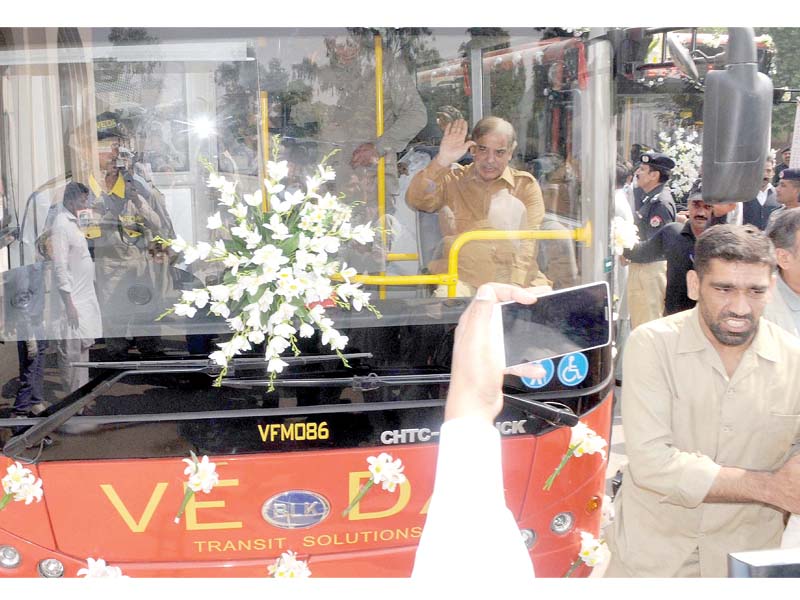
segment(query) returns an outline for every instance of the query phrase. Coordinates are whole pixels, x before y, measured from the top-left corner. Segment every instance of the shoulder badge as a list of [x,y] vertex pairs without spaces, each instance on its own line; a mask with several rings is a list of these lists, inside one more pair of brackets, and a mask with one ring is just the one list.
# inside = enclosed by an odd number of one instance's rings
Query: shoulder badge
[[662,224],[663,220],[660,216],[656,215],[651,218],[649,223],[651,227],[655,228],[660,226]]

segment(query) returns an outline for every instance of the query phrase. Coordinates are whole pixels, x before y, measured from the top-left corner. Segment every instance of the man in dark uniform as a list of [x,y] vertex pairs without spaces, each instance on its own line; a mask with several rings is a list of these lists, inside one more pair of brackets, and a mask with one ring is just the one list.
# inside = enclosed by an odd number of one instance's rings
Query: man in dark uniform
[[777,187],[779,183],[780,179],[780,175],[783,170],[789,168],[790,159],[791,155],[791,147],[785,147],[779,153],[781,157],[782,162],[775,167],[775,173],[772,181],[773,185]]
[[[635,209],[634,220],[638,228],[640,241],[647,241],[665,226],[675,221],[676,217],[675,204],[671,193],[666,185],[675,166],[674,160],[663,154],[654,152],[648,152],[642,155],[636,173],[637,186],[634,190]],[[666,262],[662,260],[647,262],[638,262],[631,265],[628,277],[628,301],[632,329],[643,323],[659,318],[663,315],[664,302],[666,289]]]
[[706,204],[702,198],[702,188],[698,181],[693,187],[688,196],[688,205],[689,219],[682,225],[678,223],[669,223],[648,240],[637,244],[634,248],[625,250],[624,256],[633,263],[649,262],[667,259],[666,290],[664,316],[693,308],[697,302],[688,297],[686,273],[694,268],[694,249],[696,238],[706,229],[712,214],[712,205]]

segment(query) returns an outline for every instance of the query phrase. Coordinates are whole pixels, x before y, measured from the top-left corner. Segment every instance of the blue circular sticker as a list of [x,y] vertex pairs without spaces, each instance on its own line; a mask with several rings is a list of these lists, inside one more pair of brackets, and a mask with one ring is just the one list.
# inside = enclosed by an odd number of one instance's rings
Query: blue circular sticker
[[544,359],[546,360],[532,362],[535,364],[539,364],[545,369],[545,373],[544,377],[537,379],[522,377],[521,380],[527,387],[534,389],[543,388],[551,381],[554,375],[555,369],[553,361],[550,359]]
[[575,386],[584,381],[588,373],[588,361],[583,353],[577,352],[566,355],[562,357],[559,363],[557,372],[559,381],[566,386]]

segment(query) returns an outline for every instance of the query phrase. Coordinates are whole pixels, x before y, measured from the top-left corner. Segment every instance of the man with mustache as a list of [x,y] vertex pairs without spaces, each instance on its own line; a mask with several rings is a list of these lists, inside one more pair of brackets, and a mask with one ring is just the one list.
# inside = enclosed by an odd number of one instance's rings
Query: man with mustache
[[688,296],[687,283],[687,273],[693,268],[695,240],[705,229],[711,217],[713,207],[702,200],[702,184],[698,181],[693,187],[688,198],[688,207],[689,219],[683,224],[669,223],[648,240],[637,244],[634,248],[625,250],[624,257],[635,264],[667,260],[667,270],[664,315],[668,315],[695,307],[695,301]]
[[784,527],[784,513],[800,511],[800,456],[792,456],[792,446],[800,441],[800,339],[761,317],[774,284],[775,251],[768,237],[752,225],[741,226],[724,224],[707,228],[698,238],[695,250],[695,269],[687,273],[688,294],[698,302],[696,308],[653,321],[633,330],[624,349],[622,412],[629,461],[615,502],[616,518],[608,538],[612,557],[605,576],[674,577],[725,577],[728,553],[778,547]]

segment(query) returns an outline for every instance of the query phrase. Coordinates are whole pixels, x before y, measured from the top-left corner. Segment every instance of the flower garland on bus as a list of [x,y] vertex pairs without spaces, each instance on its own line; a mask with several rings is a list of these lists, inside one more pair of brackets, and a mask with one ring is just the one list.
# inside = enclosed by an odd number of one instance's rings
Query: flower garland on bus
[[281,554],[274,564],[268,566],[268,574],[274,578],[307,578],[311,576],[311,572],[306,561],[298,560],[295,552],[290,550]]
[[610,553],[605,541],[598,539],[588,532],[580,531],[581,541],[581,547],[578,557],[570,566],[568,570],[563,577],[569,578],[581,564],[585,564],[590,567],[593,568],[605,562]]
[[598,435],[591,429],[583,423],[579,421],[576,425],[571,428],[571,437],[568,448],[560,463],[546,481],[543,488],[545,490],[550,490],[556,478],[561,472],[568,462],[573,456],[578,457],[588,454],[600,453],[604,460],[606,456],[605,447],[607,443],[605,439]]
[[216,470],[216,464],[209,461],[208,456],[204,455],[200,461],[194,453],[190,451],[191,459],[182,459],[188,466],[184,469],[184,474],[189,476],[186,486],[185,494],[174,521],[176,524],[180,522],[180,519],[189,501],[197,492],[201,491],[207,494],[219,483],[219,476]]
[[672,170],[668,184],[675,198],[679,200],[686,196],[699,176],[702,159],[702,145],[699,140],[699,135],[696,130],[679,127],[670,134],[663,132],[659,133],[659,144],[662,153],[668,156],[675,162],[675,166]]
[[380,453],[378,457],[370,456],[367,459],[371,476],[362,486],[359,491],[342,514],[343,517],[347,516],[350,511],[355,507],[373,485],[380,484],[383,489],[393,493],[396,489],[398,485],[402,484],[406,481],[406,477],[403,473],[404,468],[401,459],[394,459],[389,453]]
[[0,510],[4,509],[12,500],[19,502],[24,502],[27,506],[35,500],[40,503],[43,495],[42,484],[42,480],[36,478],[32,471],[24,467],[19,462],[15,462],[7,467],[7,473],[0,481],[2,488],[3,494],[0,498]]
[[267,163],[267,177],[264,181],[270,209],[264,212],[262,190],[238,197],[236,184],[215,173],[209,162],[204,163],[209,173],[208,186],[220,192],[219,203],[234,218],[235,224],[228,230],[219,211],[207,219],[208,230],[231,234],[211,244],[203,241],[191,246],[179,236],[173,240],[161,240],[183,255],[185,265],[200,260],[223,263],[227,269],[221,284],[184,291],[180,301],[158,318],[171,313],[192,318],[200,308],[225,319],[233,334],[231,341],[217,344],[219,348],[208,357],[222,369],[214,384],[219,386],[233,357],[265,342],[265,358],[272,392],[275,377],[289,364],[279,357],[289,348],[298,356],[297,338],[311,338],[318,330],[321,334],[321,344],[329,346],[348,365],[342,353],[349,339],[340,333],[326,314],[326,305],[359,311],[365,308],[381,317],[369,300],[371,296],[350,280],[357,274],[355,269],[331,258],[343,242],[372,243],[375,233],[370,224],[351,225],[351,208],[329,193],[320,191],[324,183],[335,180],[335,171],[326,164],[332,153],[324,158],[313,175],[307,177],[305,189],[287,189],[283,182],[288,176],[288,161],[277,161],[279,139],[273,138],[274,160]]
[[123,575],[121,568],[119,567],[107,565],[104,559],[100,558],[96,560],[92,558],[87,558],[87,567],[79,569],[76,576],[88,578],[129,578],[127,575]]

